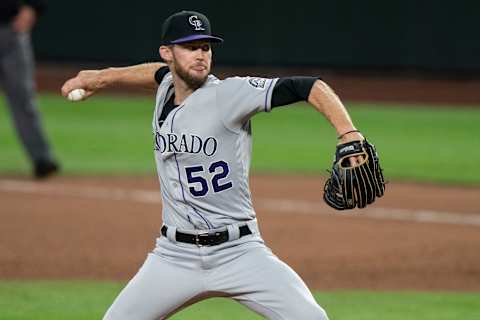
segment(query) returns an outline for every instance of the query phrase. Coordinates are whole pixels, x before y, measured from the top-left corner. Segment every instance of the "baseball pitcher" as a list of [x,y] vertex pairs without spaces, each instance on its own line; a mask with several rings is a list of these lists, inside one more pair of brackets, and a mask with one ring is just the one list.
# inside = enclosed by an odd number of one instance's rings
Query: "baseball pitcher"
[[209,21],[203,14],[191,11],[182,11],[171,16],[164,22],[159,53],[165,63],[152,63],[120,68],[82,71],[74,78],[67,81],[62,88],[62,93],[66,98],[73,90],[82,89],[83,98],[87,98],[104,88],[119,84],[156,90],[156,102],[152,122],[152,140],[163,202],[163,223],[155,248],[147,257],[143,265],[119,295],[105,314],[104,319],[165,319],[188,305],[209,297],[230,297],[268,319],[328,319],[325,311],[319,306],[302,280],[291,268],[276,257],[264,243],[259,231],[248,185],[252,140],[250,121],[254,114],[299,101],[307,101],[327,118],[338,133],[339,141],[332,176],[325,186],[324,200],[335,209],[362,208],[383,194],[384,186],[376,152],[355,127],[339,99],[322,80],[312,77],[288,77],[282,78],[234,77],[221,80],[210,74],[212,55],[211,44],[224,41],[220,37],[212,35]]

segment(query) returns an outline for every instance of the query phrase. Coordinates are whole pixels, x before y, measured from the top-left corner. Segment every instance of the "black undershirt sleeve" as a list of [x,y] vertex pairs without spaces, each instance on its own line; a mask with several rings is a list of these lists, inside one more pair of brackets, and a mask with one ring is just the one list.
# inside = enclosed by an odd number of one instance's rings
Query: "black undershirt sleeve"
[[157,83],[160,84],[162,81],[164,77],[169,71],[169,70],[168,66],[164,66],[160,68],[155,72],[155,76],[154,76]]
[[307,101],[312,87],[313,87],[314,82],[320,78],[316,77],[298,76],[293,76],[291,77],[283,77],[278,80],[275,85],[272,93],[272,97],[271,104],[272,108],[286,105],[301,101]]
[[166,118],[171,111],[177,107],[179,106],[177,105],[175,105],[174,102],[175,94],[172,94],[172,95],[169,100],[165,103],[163,107],[162,112],[158,120],[158,123],[161,128]]

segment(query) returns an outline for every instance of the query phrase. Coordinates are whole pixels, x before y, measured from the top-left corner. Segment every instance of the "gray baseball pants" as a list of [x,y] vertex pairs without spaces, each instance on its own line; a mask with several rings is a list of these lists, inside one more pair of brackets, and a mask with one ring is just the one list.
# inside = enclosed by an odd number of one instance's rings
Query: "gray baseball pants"
[[229,228],[229,235],[236,239],[217,246],[209,246],[199,247],[195,245],[176,242],[174,238],[175,228],[168,228],[167,237],[158,237],[156,248],[148,256],[142,267],[122,291],[104,316],[104,320],[125,320],[129,319],[144,320],[165,319],[183,308],[201,300],[211,297],[229,297],[239,302],[255,312],[269,319],[282,320],[289,319],[314,320],[328,320],[326,313],[317,303],[309,290],[299,276],[287,265],[277,258],[263,242],[257,228],[253,235],[248,235],[238,239],[238,226],[236,232],[234,228]]
[[31,160],[34,162],[42,160],[47,161],[52,160],[48,144],[41,125],[40,118],[35,101],[34,64],[33,54],[30,39],[30,35],[25,33],[21,34],[14,32],[8,25],[0,25],[0,82],[5,92],[13,122],[18,135],[24,146]]

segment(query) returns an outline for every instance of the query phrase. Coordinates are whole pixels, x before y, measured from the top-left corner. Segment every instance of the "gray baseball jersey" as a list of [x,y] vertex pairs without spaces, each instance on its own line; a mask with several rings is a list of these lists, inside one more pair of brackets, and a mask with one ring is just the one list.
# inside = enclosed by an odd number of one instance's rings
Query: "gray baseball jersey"
[[[230,297],[257,313],[271,320],[301,319],[306,320],[328,320],[326,313],[317,303],[305,284],[293,270],[274,255],[261,238],[256,221],[248,185],[248,179],[251,151],[250,118],[256,113],[270,110],[272,91],[277,79],[249,78],[229,78],[222,81],[210,75],[206,83],[194,92],[179,106],[171,111],[166,118],[159,123],[163,108],[173,93],[172,75],[168,73],[163,79],[158,89],[153,124],[155,153],[163,200],[163,221],[168,227],[166,235],[158,238],[155,248],[138,272],[122,291],[104,316],[104,320],[120,320],[135,319],[142,320],[165,319],[185,307],[200,300],[216,296]],[[228,241],[218,245],[202,246],[177,241],[176,234],[177,229],[195,233],[205,230],[228,230]],[[240,237],[239,228],[247,224],[251,234]]]
[[220,80],[210,74],[205,85],[195,91],[178,107],[170,112],[161,127],[158,121],[165,103],[173,93],[172,75],[168,72],[158,88],[153,124],[155,156],[163,200],[163,220],[166,225],[185,230],[202,229],[212,229],[231,224],[254,219],[256,214],[253,208],[248,184],[248,180],[251,152],[251,135],[250,118],[256,113],[270,111],[272,90],[277,79],[237,77]]

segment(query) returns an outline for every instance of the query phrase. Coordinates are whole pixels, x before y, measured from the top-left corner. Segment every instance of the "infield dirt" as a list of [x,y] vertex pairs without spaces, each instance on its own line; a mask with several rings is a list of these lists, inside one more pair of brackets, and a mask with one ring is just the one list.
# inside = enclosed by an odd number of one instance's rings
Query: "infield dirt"
[[[425,184],[390,183],[386,195],[373,206],[374,210],[360,210],[338,214],[324,205],[321,199],[323,180],[317,177],[255,175],[251,180],[253,196],[262,233],[267,243],[278,256],[294,268],[312,288],[323,290],[341,288],[447,290],[480,290],[480,212],[478,203],[480,188],[442,187]],[[134,274],[154,245],[161,223],[161,207],[157,178],[115,178],[59,177],[43,182],[33,182],[24,178],[2,177],[0,181],[0,279],[57,279],[62,278],[126,280]]]

